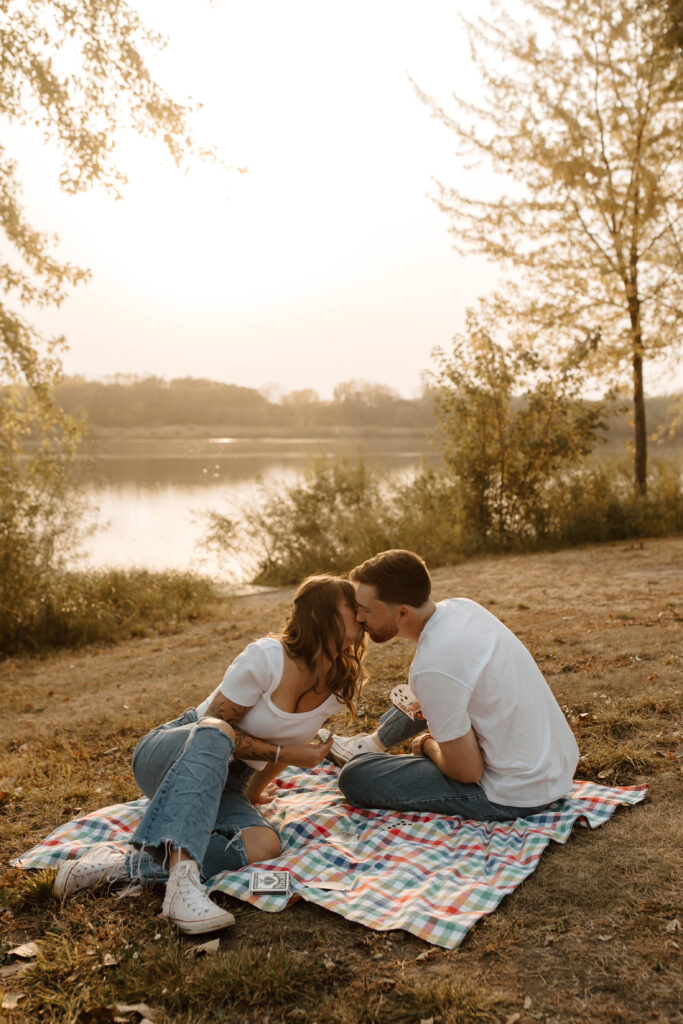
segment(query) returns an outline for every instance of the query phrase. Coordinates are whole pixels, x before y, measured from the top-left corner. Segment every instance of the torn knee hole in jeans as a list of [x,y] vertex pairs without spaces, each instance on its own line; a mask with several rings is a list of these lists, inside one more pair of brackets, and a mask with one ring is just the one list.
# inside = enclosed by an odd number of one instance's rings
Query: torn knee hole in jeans
[[243,842],[241,830],[234,826],[226,826],[224,829],[216,830],[215,834],[219,835],[226,840],[224,848],[224,853],[232,849],[237,853],[245,866],[249,861]]

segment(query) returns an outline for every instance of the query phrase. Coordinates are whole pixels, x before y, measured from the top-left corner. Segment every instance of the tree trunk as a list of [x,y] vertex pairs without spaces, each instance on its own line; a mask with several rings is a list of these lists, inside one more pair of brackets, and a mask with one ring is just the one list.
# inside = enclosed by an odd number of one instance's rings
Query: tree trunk
[[633,392],[634,420],[634,473],[635,495],[645,496],[647,489],[647,443],[645,409],[643,387],[643,346],[640,313],[640,300],[638,294],[636,248],[634,243],[631,250],[630,278],[627,288],[627,293],[632,342]]
[[643,387],[643,373],[641,347],[639,344],[633,356],[633,390],[635,454],[634,465],[636,495],[645,496],[647,488],[647,445],[645,411]]

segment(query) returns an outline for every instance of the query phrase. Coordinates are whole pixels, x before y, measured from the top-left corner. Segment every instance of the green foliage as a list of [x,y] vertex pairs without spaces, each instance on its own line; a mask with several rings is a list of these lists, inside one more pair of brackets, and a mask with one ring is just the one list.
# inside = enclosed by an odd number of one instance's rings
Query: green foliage
[[5,605],[0,620],[0,657],[21,653],[41,653],[60,647],[76,648],[94,642],[110,642],[134,636],[144,636],[149,629],[194,618],[217,596],[213,586],[207,579],[180,572],[151,572],[144,570],[103,570],[84,573],[49,572],[43,575],[40,587],[18,597],[15,605]]
[[0,633],[11,635],[14,629],[12,623],[28,608],[39,602],[49,581],[77,542],[83,508],[70,482],[69,467],[79,436],[78,423],[54,411],[48,396],[29,390],[8,388],[0,392]]
[[[0,41],[3,57],[0,67],[0,114],[8,125],[38,127],[45,141],[53,142],[62,155],[59,183],[66,192],[77,193],[97,184],[118,196],[126,178],[114,159],[119,130],[129,124],[140,134],[159,136],[176,165],[186,152],[201,151],[193,141],[188,124],[191,108],[174,102],[154,80],[147,66],[147,53],[159,48],[163,40],[144,26],[136,12],[123,0],[84,3],[80,0],[38,0],[28,5],[20,0],[8,0],[0,11]],[[0,225],[17,261],[0,263],[0,290],[22,304],[60,304],[68,288],[87,279],[88,272],[55,258],[56,237],[35,230],[27,221],[20,202],[21,189],[14,162],[4,147],[0,147]],[[45,340],[15,311],[0,303],[0,344],[6,377],[32,385],[54,377],[43,359],[64,344],[64,339]]]
[[479,253],[511,272],[501,300],[513,332],[526,344],[551,350],[571,335],[594,336],[598,342],[590,356],[594,373],[611,384],[630,379],[633,398],[636,490],[645,491],[647,434],[644,410],[644,366],[655,357],[671,357],[681,344],[683,317],[681,218],[683,199],[680,183],[683,170],[683,75],[668,38],[670,16],[681,12],[678,0],[663,3],[638,0],[525,0],[528,18],[495,2],[495,18],[467,24],[474,58],[484,89],[480,104],[457,98],[454,116],[422,94],[436,116],[456,135],[463,155],[477,163],[484,162],[509,180],[496,199],[476,196],[477,183],[467,193],[440,184],[437,200],[449,217],[455,247],[462,253]]
[[[77,542],[83,507],[70,481],[69,468],[83,426],[54,404],[52,391],[60,376],[60,354],[66,339],[43,337],[26,319],[20,308],[61,304],[70,287],[88,279],[88,272],[56,258],[57,238],[32,228],[24,214],[16,165],[4,146],[0,146],[0,226],[6,242],[0,273],[0,651],[35,649],[105,637],[109,628],[95,622],[108,617],[111,610],[94,594],[94,608],[86,609],[88,586],[77,584],[75,577],[58,578],[66,555]],[[143,26],[138,15],[124,0],[36,0],[30,4],[9,0],[0,6],[0,115],[9,126],[40,130],[44,142],[54,142],[63,159],[58,181],[66,192],[77,193],[97,184],[117,195],[126,177],[113,159],[120,128],[129,124],[139,133],[160,137],[174,162],[196,148],[188,128],[189,109],[174,102],[154,80],[146,64],[146,53],[163,42]]]
[[[680,61],[681,56],[683,53],[683,0],[664,0],[664,7],[666,12],[667,22],[665,32],[665,40],[671,47]],[[655,5],[661,5],[662,0],[650,0]]]
[[[311,573],[345,571],[367,553],[390,546],[389,517],[382,484],[362,459],[352,460],[344,455],[334,459],[318,458],[313,460],[302,479],[291,485],[273,486],[262,489],[261,499],[254,508],[243,510],[244,527],[249,543],[261,552],[254,582],[276,586],[295,583]],[[209,546],[241,549],[244,541],[232,520],[210,513]]]
[[549,484],[545,497],[549,516],[548,537],[553,546],[567,547],[579,544],[668,535],[683,531],[683,492],[680,463],[676,459],[653,461],[649,475],[647,496],[633,496],[628,463],[624,458],[585,463],[570,473],[557,478]]
[[[527,551],[668,534],[683,531],[683,492],[679,465],[674,460],[652,464],[647,498],[633,497],[626,460],[583,459],[573,464],[563,460],[554,464],[553,474],[543,475],[532,466],[525,487],[498,506],[500,487],[480,491],[475,501],[449,469],[423,469],[413,477],[390,481],[359,460],[342,457],[315,460],[301,481],[265,488],[262,504],[244,509],[241,519],[210,513],[208,545],[234,554],[251,548],[261,552],[252,581],[275,586],[293,585],[309,574],[323,571],[342,573],[378,551],[396,546],[419,552],[431,566],[457,563],[472,554],[512,550]],[[484,530],[476,515],[477,508],[489,517],[490,529]],[[516,458],[534,458],[539,451],[535,444]],[[512,413],[514,437],[521,443],[521,430]],[[516,469],[511,478],[516,486],[527,479]],[[482,477],[491,482],[493,470]]]
[[513,343],[506,347],[492,340],[490,324],[469,313],[467,334],[456,338],[451,353],[439,355],[436,407],[445,462],[458,489],[463,541],[472,550],[499,550],[528,541],[544,541],[550,528],[546,496],[548,482],[593,450],[602,420],[602,406],[581,401],[580,393],[583,382],[580,351],[554,366],[528,347]]

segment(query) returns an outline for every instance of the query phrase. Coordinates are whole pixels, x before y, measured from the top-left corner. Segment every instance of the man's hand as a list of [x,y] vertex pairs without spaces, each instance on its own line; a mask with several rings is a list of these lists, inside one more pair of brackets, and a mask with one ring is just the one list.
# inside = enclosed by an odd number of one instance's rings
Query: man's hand
[[307,743],[286,745],[282,747],[278,763],[303,768],[314,768],[326,757],[332,746],[334,737],[332,733],[324,743]]
[[447,777],[455,781],[467,784],[478,783],[483,773],[484,767],[483,756],[474,732],[472,727],[464,736],[440,743],[429,733],[414,738],[411,745],[412,754],[428,757],[440,770]]
[[[415,756],[426,756],[423,752],[422,747],[422,743],[427,741],[427,739],[434,739],[430,732],[419,734],[412,739],[411,744],[411,753]],[[437,741],[433,740],[435,744]]]

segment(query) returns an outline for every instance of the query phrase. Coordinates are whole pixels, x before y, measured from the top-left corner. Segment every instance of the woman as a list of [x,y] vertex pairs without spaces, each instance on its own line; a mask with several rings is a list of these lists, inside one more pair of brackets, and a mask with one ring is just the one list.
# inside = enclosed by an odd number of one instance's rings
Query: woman
[[133,851],[113,843],[97,843],[86,854],[61,866],[55,879],[55,894],[62,898],[94,885],[135,879],[167,883],[162,913],[184,932],[198,934],[231,925],[235,918],[210,900],[199,878],[280,856],[280,836],[254,806],[273,796],[269,786],[285,765],[312,769],[328,754],[332,739],[322,744],[311,742],[322,722],[345,706],[355,714],[354,700],[365,676],[361,663],[365,648],[363,627],[357,622],[354,589],[348,581],[323,575],[305,579],[296,593],[291,615],[281,635],[266,637],[248,645],[228,668],[220,685],[197,709],[191,708],[175,720],[156,727],[140,740],[133,755],[133,770],[137,783],[150,802],[131,840]]

